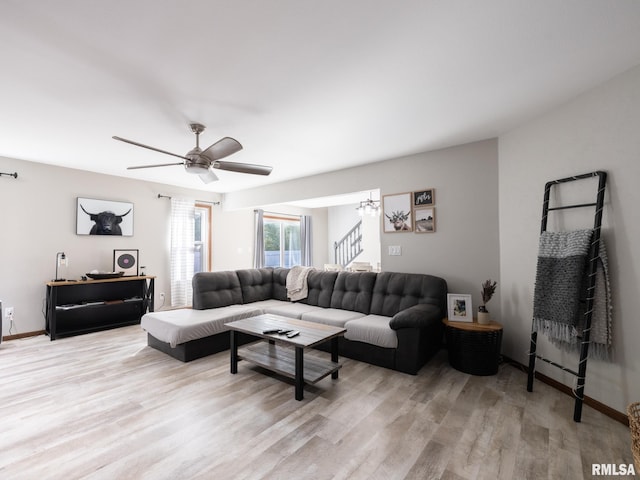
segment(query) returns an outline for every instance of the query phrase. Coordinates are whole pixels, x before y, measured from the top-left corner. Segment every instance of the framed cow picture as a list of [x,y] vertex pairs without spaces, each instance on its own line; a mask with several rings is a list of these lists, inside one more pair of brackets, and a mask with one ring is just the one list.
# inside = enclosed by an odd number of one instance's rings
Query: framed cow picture
[[388,233],[409,232],[413,231],[412,204],[412,192],[407,193],[388,195],[383,196],[383,232]]
[[76,233],[79,235],[100,235],[123,236],[133,236],[133,224],[134,208],[133,203],[103,200],[77,197],[76,226]]

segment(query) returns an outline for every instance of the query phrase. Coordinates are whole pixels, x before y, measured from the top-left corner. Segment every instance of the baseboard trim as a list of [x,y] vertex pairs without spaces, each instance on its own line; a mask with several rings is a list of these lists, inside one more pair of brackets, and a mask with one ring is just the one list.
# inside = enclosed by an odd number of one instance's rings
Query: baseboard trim
[[[585,395],[583,403],[589,406],[595,410],[629,427],[629,420],[627,415],[612,408],[586,395]],[[573,392],[571,388],[556,380],[537,371],[535,373],[535,378],[552,387],[574,398]],[[504,356],[503,357],[504,362],[512,365],[524,371],[528,374],[528,367],[508,357]]]
[[36,336],[46,334],[46,330],[41,330],[39,331],[27,332],[4,336],[1,341],[7,341],[19,339]]

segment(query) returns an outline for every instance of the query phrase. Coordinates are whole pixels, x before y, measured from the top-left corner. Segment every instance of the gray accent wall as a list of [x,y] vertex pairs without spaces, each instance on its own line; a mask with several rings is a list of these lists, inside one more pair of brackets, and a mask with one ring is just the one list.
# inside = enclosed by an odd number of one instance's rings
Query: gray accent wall
[[[379,189],[382,196],[431,188],[435,189],[436,233],[427,234],[407,233],[380,233],[382,271],[431,274],[445,278],[452,293],[473,294],[474,311],[479,306],[481,282],[489,278],[498,280],[498,292],[488,307],[495,319],[500,320],[499,240],[498,223],[498,150],[497,138],[370,164],[239,192],[224,194],[224,208],[231,211],[251,208],[263,204],[277,204],[290,201],[362,191]],[[401,256],[388,255],[390,246],[400,246]],[[316,259],[316,266],[323,266]]]
[[[548,181],[602,169],[609,173],[604,211],[602,237],[606,243],[611,275],[613,303],[613,332],[615,355],[612,363],[592,359],[588,361],[585,394],[621,412],[626,411],[627,404],[640,400],[640,357],[636,343],[640,337],[640,296],[637,291],[640,281],[640,225],[637,211],[640,204],[640,143],[639,138],[640,116],[640,67],[636,67],[585,93],[564,105],[537,118],[499,138],[501,289],[502,313],[505,325],[503,348],[505,354],[523,363],[527,362],[528,340],[530,335],[535,274],[544,184]],[[589,227],[593,226],[593,210],[583,211],[569,211],[551,215],[549,227],[551,231]],[[552,200],[570,203],[595,200],[595,181],[585,184],[572,184]],[[549,343],[543,335],[539,335],[540,354],[578,370],[577,356],[559,351]],[[538,361],[538,371],[572,387],[576,378]]]

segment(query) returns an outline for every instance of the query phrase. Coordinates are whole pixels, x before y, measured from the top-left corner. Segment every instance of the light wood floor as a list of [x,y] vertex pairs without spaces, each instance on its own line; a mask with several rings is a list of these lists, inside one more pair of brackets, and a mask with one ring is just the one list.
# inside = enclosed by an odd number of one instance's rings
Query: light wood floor
[[591,479],[591,463],[632,464],[628,428],[585,405],[581,424],[572,422],[573,399],[537,381],[533,393],[526,392],[526,374],[505,364],[495,377],[474,377],[449,368],[444,350],[421,370],[416,377],[346,359],[338,381],[327,378],[306,389],[303,402],[294,401],[293,386],[241,362],[237,376],[229,373],[228,351],[185,364],[146,346],[146,337],[138,325],[109,331],[52,341],[44,335],[0,344],[0,478],[5,479],[350,479]]

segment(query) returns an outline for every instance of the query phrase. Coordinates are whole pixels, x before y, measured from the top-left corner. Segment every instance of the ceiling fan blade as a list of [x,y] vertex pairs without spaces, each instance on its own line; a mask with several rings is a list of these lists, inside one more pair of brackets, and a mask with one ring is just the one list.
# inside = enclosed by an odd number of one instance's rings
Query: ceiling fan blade
[[112,136],[113,139],[117,140],[137,146],[141,147],[158,152],[174,156],[183,159],[188,160],[186,157],[163,150],[143,144],[116,136]]
[[215,174],[212,169],[210,169],[205,173],[199,174],[200,179],[206,184],[216,181],[218,181],[218,177]]
[[239,151],[243,148],[241,144],[236,140],[230,137],[225,137],[210,146],[201,153],[212,161],[219,160],[226,157]]
[[235,162],[221,161],[216,161],[211,165],[217,169],[235,172],[260,175],[268,175],[272,172],[272,167],[268,166]]
[[185,163],[183,162],[180,162],[176,163],[156,164],[151,165],[133,166],[127,167],[127,169],[138,169],[151,168],[169,166],[182,165]]

